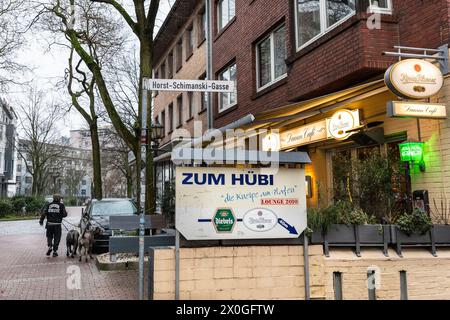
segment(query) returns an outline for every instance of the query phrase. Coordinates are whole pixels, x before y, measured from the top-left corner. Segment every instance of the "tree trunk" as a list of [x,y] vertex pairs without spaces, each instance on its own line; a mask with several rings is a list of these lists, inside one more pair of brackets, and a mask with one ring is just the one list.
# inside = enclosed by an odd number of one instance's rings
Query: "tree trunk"
[[[145,214],[155,214],[155,205],[153,175],[153,151],[151,147],[151,128],[152,124],[151,93],[146,91],[147,97],[147,103],[146,107],[147,118],[145,119],[148,130],[147,133],[147,139],[148,145],[146,149],[145,160],[146,167],[145,168]],[[145,37],[145,35],[141,41],[141,70],[142,74],[141,78],[140,87],[143,88],[143,78],[151,78],[153,71],[152,60],[153,44],[151,36]],[[142,98],[143,90],[141,88],[140,92],[141,100]]]
[[127,184],[127,198],[132,198],[132,190],[133,192],[132,188],[133,188],[132,182],[132,178],[131,176],[127,176],[126,178]]
[[125,175],[127,187],[127,198],[132,198],[133,192],[133,182],[131,169],[129,165],[126,165],[125,171]]
[[92,145],[93,169],[93,198],[100,200],[103,198],[102,184],[101,165],[100,142],[99,144],[98,128],[96,119],[90,124],[91,141]]
[[[141,181],[142,161],[142,156],[141,145],[139,142],[138,145],[134,152],[136,160],[136,198],[137,208],[142,211],[141,190]],[[140,136],[140,132],[137,132],[137,136]],[[135,130],[138,131],[140,130]]]

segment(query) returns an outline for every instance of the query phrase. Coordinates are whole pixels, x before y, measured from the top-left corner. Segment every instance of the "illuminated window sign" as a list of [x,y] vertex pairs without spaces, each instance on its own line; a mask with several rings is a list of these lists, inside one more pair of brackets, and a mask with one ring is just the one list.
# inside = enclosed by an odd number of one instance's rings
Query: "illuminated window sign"
[[422,142],[407,142],[399,145],[400,150],[401,160],[407,162],[419,162],[423,160],[424,150],[424,143]]

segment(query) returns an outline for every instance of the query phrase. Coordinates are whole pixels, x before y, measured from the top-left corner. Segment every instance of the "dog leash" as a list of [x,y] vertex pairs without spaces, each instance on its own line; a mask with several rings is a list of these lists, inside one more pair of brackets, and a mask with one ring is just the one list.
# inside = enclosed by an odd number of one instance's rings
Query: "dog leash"
[[68,233],[69,231],[69,230],[66,226],[63,221],[61,223],[66,230]]
[[64,219],[63,220],[64,222],[70,225],[75,228],[77,227],[77,225],[70,222]]

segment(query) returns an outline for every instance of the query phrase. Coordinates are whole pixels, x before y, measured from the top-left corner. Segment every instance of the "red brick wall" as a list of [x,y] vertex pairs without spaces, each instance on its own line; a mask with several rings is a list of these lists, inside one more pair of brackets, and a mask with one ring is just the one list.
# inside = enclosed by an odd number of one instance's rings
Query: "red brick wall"
[[[216,113],[215,127],[221,127],[246,115],[278,107],[296,101],[328,93],[348,87],[382,74],[395,59],[381,55],[383,51],[392,51],[394,45],[429,47],[434,48],[449,42],[449,32],[450,0],[394,0],[394,15],[382,15],[382,26],[381,30],[369,30],[366,22],[367,14],[358,14],[319,39],[314,43],[297,54],[295,48],[295,36],[291,0],[236,0],[236,19],[215,38],[213,62],[216,73],[234,58],[237,63],[238,91],[238,106],[230,112],[217,115],[217,98],[215,99]],[[256,81],[254,43],[270,29],[282,21],[285,21],[288,58],[288,77],[275,88],[262,95],[256,96]]]

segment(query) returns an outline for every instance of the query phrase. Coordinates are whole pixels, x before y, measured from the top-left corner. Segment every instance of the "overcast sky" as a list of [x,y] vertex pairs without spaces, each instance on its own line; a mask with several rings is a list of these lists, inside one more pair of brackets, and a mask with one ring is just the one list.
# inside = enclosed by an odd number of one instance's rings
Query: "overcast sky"
[[[64,76],[64,71],[67,66],[68,52],[61,47],[53,46],[49,49],[47,41],[45,36],[40,36],[34,33],[28,33],[26,45],[20,51],[17,58],[20,63],[27,66],[31,69],[22,76],[28,81],[33,81],[37,87],[45,91],[46,100],[49,101],[56,97],[68,96],[65,90],[58,91],[55,86],[57,82],[62,80]],[[63,136],[69,136],[70,130],[86,128],[86,125],[83,119],[76,110],[72,110],[71,113],[58,123],[58,128]],[[27,92],[24,92],[22,87],[15,86],[10,88],[11,89],[6,96],[6,98],[12,106],[17,103],[26,99]],[[175,2],[172,0],[162,0],[159,14],[158,15],[156,33],[170,10],[170,3]]]

